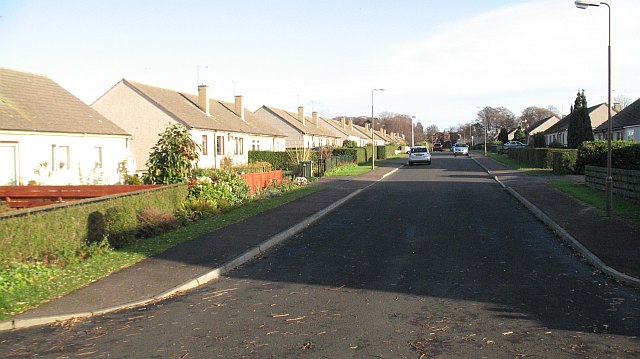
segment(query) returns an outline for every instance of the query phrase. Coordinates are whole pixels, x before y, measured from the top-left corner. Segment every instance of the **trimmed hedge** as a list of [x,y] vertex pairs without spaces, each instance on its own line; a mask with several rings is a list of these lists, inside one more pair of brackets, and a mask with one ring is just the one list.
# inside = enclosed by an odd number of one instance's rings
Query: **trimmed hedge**
[[557,150],[552,152],[553,160],[553,164],[552,169],[554,174],[572,174],[577,173],[576,164],[577,157],[578,155],[578,151],[574,149],[569,149],[565,150]]
[[346,155],[352,156],[358,164],[366,163],[367,161],[367,153],[365,148],[337,148],[333,150],[333,155],[339,156]]
[[554,166],[554,153],[574,152],[577,150],[546,148],[534,148],[524,147],[522,148],[515,148],[509,149],[508,154],[509,157],[535,168],[552,169]]
[[263,162],[267,162],[271,164],[274,169],[286,169],[290,167],[291,158],[288,152],[261,151],[260,151],[248,151],[248,163]]
[[[87,243],[100,241],[104,235],[111,236],[109,229],[115,230],[119,228],[129,228],[127,217],[121,222],[117,222],[117,216],[107,216],[107,211],[116,212],[121,210],[110,210],[110,208],[124,208],[134,216],[148,207],[153,207],[159,210],[174,213],[186,196],[188,189],[186,183],[142,191],[71,202],[64,204],[44,207],[39,209],[14,212],[0,217],[0,265],[15,261],[45,260],[61,256],[70,257],[84,247]],[[126,241],[130,237],[125,233],[120,231]]]
[[[612,168],[635,170],[640,170],[640,143],[629,141],[611,141],[612,153]],[[576,166],[582,174],[586,165],[603,167],[607,167],[607,161],[608,143],[604,140],[583,142],[578,151],[578,156]]]

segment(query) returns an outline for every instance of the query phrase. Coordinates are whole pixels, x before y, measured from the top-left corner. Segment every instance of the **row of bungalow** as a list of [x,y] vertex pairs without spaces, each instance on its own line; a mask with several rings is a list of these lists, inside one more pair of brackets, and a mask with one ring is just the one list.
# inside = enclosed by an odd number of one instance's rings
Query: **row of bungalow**
[[[612,122],[612,140],[621,140],[636,141],[640,140],[640,98],[633,103],[621,110],[620,104],[616,103],[611,110]],[[533,143],[533,136],[539,133],[543,133],[545,137],[545,143],[547,147],[553,143],[565,146],[567,146],[568,127],[574,113],[571,113],[561,119],[554,115],[539,121],[530,126],[524,131],[527,138],[527,143]],[[608,133],[608,106],[605,102],[589,108],[588,109],[595,140],[603,140],[607,139]],[[510,139],[514,136],[510,133],[509,137]]]
[[353,141],[359,146],[405,143],[403,136],[381,130],[371,131],[370,126],[359,126],[344,118],[337,120],[323,117],[314,112],[308,117],[301,106],[296,113],[264,105],[253,113],[244,107],[243,96],[235,96],[234,103],[209,98],[209,87],[201,84],[196,95],[160,88],[122,79],[89,106],[84,103],[46,76],[0,68],[0,185],[41,184],[111,184],[120,182],[124,174],[144,173],[149,154],[166,127],[175,124],[185,126],[199,147],[199,168],[220,168],[223,163],[243,164],[248,162],[248,151],[284,151],[289,148],[341,147],[345,140]]

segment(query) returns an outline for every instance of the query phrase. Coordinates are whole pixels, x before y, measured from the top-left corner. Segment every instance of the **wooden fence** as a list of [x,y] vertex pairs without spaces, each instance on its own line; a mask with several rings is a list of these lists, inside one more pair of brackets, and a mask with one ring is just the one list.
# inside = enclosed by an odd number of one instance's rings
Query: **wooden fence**
[[[640,171],[634,170],[627,170],[612,168],[613,188],[613,194],[638,201],[640,201]],[[587,186],[605,191],[607,169],[606,167],[585,166],[585,182]]]
[[241,175],[247,182],[250,188],[251,193],[255,193],[259,189],[263,189],[272,182],[275,182],[279,184],[282,183],[282,170],[275,170],[273,171],[257,173],[247,173]]
[[164,185],[68,185],[64,186],[0,186],[0,199],[5,201],[8,206],[12,208],[26,208],[42,206],[57,203],[62,203],[82,199],[99,197],[116,194],[131,192],[160,187]]

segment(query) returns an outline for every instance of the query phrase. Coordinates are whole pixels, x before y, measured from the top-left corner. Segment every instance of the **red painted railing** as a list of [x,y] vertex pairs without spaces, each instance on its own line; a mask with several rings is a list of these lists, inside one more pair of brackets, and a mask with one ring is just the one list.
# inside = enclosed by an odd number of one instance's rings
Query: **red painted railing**
[[255,193],[258,189],[262,189],[266,187],[270,182],[282,183],[282,170],[275,170],[273,171],[257,173],[252,173],[242,174],[241,176],[246,180],[249,185],[251,193]]
[[67,186],[0,186],[0,200],[4,200],[9,207],[14,208],[23,208],[34,207],[77,200],[82,199],[100,197],[108,195],[131,192],[160,187],[161,185],[69,185]]

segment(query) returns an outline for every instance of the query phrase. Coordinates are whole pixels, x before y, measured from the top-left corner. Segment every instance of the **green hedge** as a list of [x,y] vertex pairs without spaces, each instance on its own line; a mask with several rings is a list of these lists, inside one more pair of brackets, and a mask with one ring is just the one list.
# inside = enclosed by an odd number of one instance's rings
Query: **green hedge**
[[[130,230],[128,223],[129,217],[149,207],[173,213],[180,205],[186,196],[188,189],[186,183],[138,192],[103,197],[96,199],[78,201],[59,206],[13,213],[0,217],[0,265],[15,261],[44,260],[60,256],[70,257],[89,242],[102,240],[101,228],[111,226],[114,231],[122,226],[123,231]],[[124,222],[117,221],[122,214],[130,214]],[[129,233],[119,232],[127,241]],[[122,208],[115,210],[109,208]],[[110,215],[104,216],[109,211]]]
[[[612,153],[612,168],[635,170],[640,170],[640,143],[629,141],[611,141]],[[577,167],[579,171],[583,172],[586,165],[603,167],[607,167],[607,161],[608,143],[604,140],[583,142],[578,150]]]
[[367,153],[365,148],[337,148],[333,150],[333,155],[339,156],[346,155],[352,156],[356,161],[356,163],[360,164],[368,162],[367,161]]
[[515,148],[509,149],[508,154],[509,157],[535,168],[552,169],[554,166],[554,153],[558,152],[560,153],[567,152],[574,152],[577,150],[547,148],[534,148],[525,147],[521,148]]
[[262,162],[266,162],[270,163],[273,167],[273,169],[286,169],[290,167],[291,158],[288,152],[262,151],[248,151],[248,163]]
[[553,173],[558,174],[572,174],[577,173],[576,163],[578,152],[576,149],[567,149],[565,150],[557,150],[552,152],[553,160],[553,166],[552,164]]

